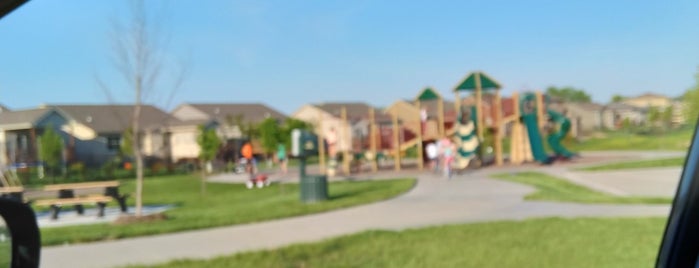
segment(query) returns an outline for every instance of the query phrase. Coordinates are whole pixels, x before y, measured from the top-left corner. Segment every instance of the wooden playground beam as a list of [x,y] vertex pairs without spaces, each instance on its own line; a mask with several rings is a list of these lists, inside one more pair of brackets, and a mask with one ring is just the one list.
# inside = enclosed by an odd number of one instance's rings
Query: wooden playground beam
[[473,75],[475,75],[476,99],[477,129],[477,133],[478,137],[482,142],[484,139],[484,132],[482,103],[482,88],[480,74],[481,73],[477,72]]
[[[461,104],[461,97],[459,93],[459,91],[455,91],[455,100],[454,104],[455,108],[455,112],[456,118],[454,123],[456,123],[457,120],[458,122],[458,118],[461,114],[460,106]],[[444,136],[440,137],[441,138],[445,137],[446,136],[446,132],[445,131]]]
[[325,145],[324,135],[323,124],[322,125],[323,119],[323,115],[321,111],[319,118],[321,118],[317,121],[318,135],[318,144],[319,162],[320,174],[326,174],[325,155],[326,150]]
[[343,158],[342,165],[344,174],[349,175],[350,173],[350,151],[352,148],[352,137],[350,131],[349,123],[347,119],[347,114],[346,107],[343,106],[341,109],[342,131],[341,137],[344,142],[345,146],[344,150],[342,152]]
[[445,125],[444,127],[445,122],[444,105],[444,101],[441,95],[437,102],[438,118],[438,125],[439,123],[438,130],[438,134],[441,138],[445,136]]
[[423,160],[423,142],[422,137],[423,139],[422,130],[422,126],[421,107],[419,99],[416,103],[416,105],[418,110],[417,119],[418,117],[417,125],[418,123],[417,131],[417,135],[416,137],[418,142],[416,144],[417,147],[418,167],[419,170],[422,170],[424,165]]
[[495,137],[494,141],[495,151],[495,162],[496,166],[502,166],[504,162],[503,157],[503,151],[502,144],[503,136],[502,134],[504,126],[502,122],[501,101],[500,90],[496,88],[495,95],[495,101],[494,105],[495,111],[494,117],[495,123]]
[[393,126],[393,136],[394,158],[394,167],[396,171],[400,171],[401,167],[400,158],[400,149],[399,132],[398,118],[396,113],[391,113]]
[[510,138],[510,163],[517,165],[523,163],[523,148],[522,144],[523,140],[521,131],[523,131],[521,124],[519,121],[520,114],[519,99],[518,93],[514,92],[511,97],[513,101],[513,115],[504,120],[503,125],[509,122],[513,122]]
[[369,118],[370,122],[369,126],[370,144],[370,150],[371,154],[374,158],[369,160],[371,160],[371,167],[373,172],[374,172],[378,171],[377,156],[378,158],[377,150],[376,133],[377,133],[376,129],[375,114],[375,110],[372,106],[369,109]]
[[537,114],[538,127],[541,129],[545,127],[546,122],[544,119],[544,108],[543,95],[541,91],[536,91],[535,94],[536,98]]

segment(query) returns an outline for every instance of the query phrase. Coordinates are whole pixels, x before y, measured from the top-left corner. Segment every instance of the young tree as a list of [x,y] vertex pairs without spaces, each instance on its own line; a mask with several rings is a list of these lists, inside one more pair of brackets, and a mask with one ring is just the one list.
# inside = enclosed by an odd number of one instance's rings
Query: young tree
[[311,130],[312,126],[310,123],[300,120],[292,118],[287,118],[280,132],[280,136],[278,139],[280,143],[284,144],[287,148],[291,148],[291,133],[294,129]]
[[672,126],[672,122],[674,114],[674,107],[671,105],[670,105],[664,109],[661,114],[661,119],[662,123],[665,128],[668,128]]
[[269,155],[274,153],[280,141],[279,139],[280,135],[280,127],[278,121],[275,119],[270,117],[265,119],[259,124],[258,129],[260,133],[260,140],[262,148],[266,155]]
[[660,123],[661,117],[662,115],[660,110],[656,107],[649,107],[647,117],[647,123],[651,126],[656,126],[659,121]]
[[560,98],[565,101],[570,102],[582,102],[587,103],[591,102],[591,98],[589,94],[587,94],[584,90],[571,87],[565,87],[559,88],[551,86],[546,89],[546,94],[550,96]]
[[62,159],[63,143],[62,137],[54,131],[53,127],[50,126],[45,128],[44,133],[40,136],[40,140],[41,144],[39,153],[42,161],[44,162],[51,172],[51,176],[55,179],[54,169],[57,169]]
[[120,152],[122,156],[127,156],[131,157],[134,156],[133,139],[133,132],[131,128],[130,128],[123,132],[120,142]]
[[211,165],[211,161],[214,160],[219,150],[221,145],[221,141],[217,134],[215,129],[211,128],[207,128],[204,126],[199,126],[199,134],[197,138],[197,142],[200,148],[199,158],[202,164],[202,179],[201,190],[203,195],[206,190],[205,186],[206,170],[206,166]]
[[[165,72],[164,67],[170,67],[176,64],[165,64],[163,34],[155,21],[151,19],[152,12],[149,12],[144,0],[131,0],[130,5],[130,17],[125,21],[114,21],[114,27],[112,44],[113,58],[116,69],[122,76],[127,86],[133,93],[134,106],[129,125],[131,129],[132,136],[131,149],[135,161],[136,175],[135,213],[137,217],[142,215],[143,176],[143,154],[140,147],[140,129],[141,106],[144,101],[145,96],[153,96],[156,86],[160,84],[161,75]],[[172,95],[181,85],[184,77],[185,69],[181,68],[174,77],[172,89]],[[107,84],[98,79],[99,84],[111,100],[110,90]]]
[[257,125],[251,122],[246,121],[244,115],[240,114],[234,115],[226,115],[225,120],[226,124],[230,127],[236,126],[241,133],[241,135],[250,139],[257,137],[259,134],[259,130]]

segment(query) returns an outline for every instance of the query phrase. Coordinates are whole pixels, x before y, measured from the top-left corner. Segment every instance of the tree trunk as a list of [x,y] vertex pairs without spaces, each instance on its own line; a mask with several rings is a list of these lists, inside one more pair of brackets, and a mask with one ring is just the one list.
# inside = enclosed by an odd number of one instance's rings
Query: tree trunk
[[206,192],[206,178],[207,174],[206,174],[208,166],[208,161],[202,161],[202,166],[201,168],[202,172],[201,185],[200,189],[202,197],[203,196],[205,196]]
[[140,146],[139,125],[139,121],[141,109],[141,101],[142,79],[138,74],[136,77],[136,98],[133,115],[132,122],[132,143],[133,153],[135,157],[136,165],[136,205],[135,212],[136,216],[142,216],[142,201],[143,179],[143,159],[141,153]]

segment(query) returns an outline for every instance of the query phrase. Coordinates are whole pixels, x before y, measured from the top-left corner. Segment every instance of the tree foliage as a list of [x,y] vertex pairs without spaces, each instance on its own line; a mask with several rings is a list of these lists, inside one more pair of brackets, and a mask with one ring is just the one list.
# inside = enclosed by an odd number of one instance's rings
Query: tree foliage
[[562,87],[560,88],[551,86],[546,89],[546,94],[553,97],[556,97],[568,102],[582,102],[587,103],[591,102],[591,96],[582,89],[578,89],[573,87]]
[[221,141],[216,132],[214,128],[207,128],[204,126],[199,126],[199,134],[197,138],[197,142],[200,148],[199,158],[203,161],[207,162],[213,160],[216,156],[221,145]]
[[613,103],[617,103],[622,101],[627,98],[625,98],[625,97],[621,95],[616,94],[612,96],[611,102]]
[[312,126],[310,123],[300,120],[292,118],[288,118],[285,122],[282,128],[280,133],[279,142],[283,144],[288,148],[291,148],[291,132],[295,129],[307,130],[311,130]]
[[654,126],[658,124],[661,120],[662,116],[662,113],[659,108],[655,107],[649,107],[647,113],[647,123],[648,123],[652,126]]
[[281,127],[279,126],[279,122],[275,119],[270,117],[265,119],[259,124],[258,128],[260,135],[260,140],[263,151],[267,154],[271,154],[276,150],[277,146],[280,142],[281,132]]
[[120,142],[120,152],[122,156],[127,156],[131,157],[134,156],[133,137],[133,132],[131,128],[128,128],[122,135]]
[[51,127],[46,127],[43,134],[40,136],[41,142],[41,147],[39,153],[42,160],[48,167],[53,168],[57,167],[59,165],[62,158],[63,145],[63,141],[61,136]]
[[292,118],[287,118],[283,124],[279,124],[278,120],[271,118],[267,118],[259,124],[258,129],[262,146],[264,151],[269,154],[274,152],[277,148],[277,144],[284,144],[289,149],[291,145],[291,133],[293,129],[301,129],[306,130],[311,129],[311,125],[304,121]]
[[667,127],[671,126],[674,114],[674,108],[671,104],[670,106],[668,106],[662,111],[661,116],[661,121],[662,121],[664,126]]
[[682,97],[683,105],[683,112],[687,121],[694,124],[699,116],[699,72],[695,76],[696,84],[685,92]]
[[260,135],[259,126],[253,123],[246,120],[244,115],[240,114],[234,115],[226,115],[225,120],[226,124],[230,127],[236,126],[244,137],[251,139],[256,138]]

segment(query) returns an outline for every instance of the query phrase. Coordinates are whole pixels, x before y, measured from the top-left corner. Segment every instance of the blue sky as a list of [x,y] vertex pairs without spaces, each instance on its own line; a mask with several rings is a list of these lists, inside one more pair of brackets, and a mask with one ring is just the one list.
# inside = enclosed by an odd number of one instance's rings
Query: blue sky
[[[504,95],[523,90],[542,89],[550,85],[580,87],[591,93],[596,101],[607,102],[613,94],[633,95],[651,91],[676,96],[694,84],[699,58],[699,1],[378,1],[166,1],[148,0],[149,6],[158,10],[166,37],[165,61],[169,67],[185,62],[189,69],[184,83],[169,102],[170,72],[166,72],[158,88],[148,101],[168,110],[182,102],[264,102],[288,114],[306,103],[326,101],[363,101],[383,107],[400,98],[412,98],[428,84],[451,98],[451,90],[469,71],[482,70],[504,84]],[[111,21],[125,17],[128,1],[105,1],[83,0],[49,1],[33,0],[0,21],[0,102],[12,108],[28,108],[44,103],[104,103],[109,101],[97,82],[97,76],[112,88],[113,100],[127,103],[133,96],[113,67],[110,37]]]

